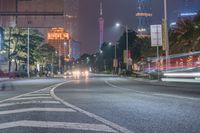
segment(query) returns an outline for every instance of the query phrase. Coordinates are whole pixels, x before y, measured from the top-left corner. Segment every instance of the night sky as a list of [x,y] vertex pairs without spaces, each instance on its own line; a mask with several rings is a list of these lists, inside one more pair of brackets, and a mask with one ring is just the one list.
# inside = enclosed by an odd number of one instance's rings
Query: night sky
[[[107,41],[116,42],[122,34],[123,33],[123,29],[118,29],[114,28],[115,22],[120,22],[125,25],[127,24],[130,28],[135,29],[136,29],[137,25],[137,19],[135,16],[137,5],[137,0],[102,0],[103,2],[103,16],[105,20],[105,26],[104,41]],[[80,0],[80,22],[79,29],[80,27],[80,32],[79,37],[80,35],[81,49],[81,53],[93,53],[97,50],[99,43],[99,28],[98,24],[99,10],[99,6],[100,0]],[[152,11],[153,13],[152,24],[160,24],[163,14],[163,0],[152,0]],[[183,1],[185,0],[167,0],[168,2],[168,17],[169,21],[175,19],[176,15],[183,7]],[[200,10],[200,0],[190,0],[192,1],[190,7],[194,8],[192,9]]]

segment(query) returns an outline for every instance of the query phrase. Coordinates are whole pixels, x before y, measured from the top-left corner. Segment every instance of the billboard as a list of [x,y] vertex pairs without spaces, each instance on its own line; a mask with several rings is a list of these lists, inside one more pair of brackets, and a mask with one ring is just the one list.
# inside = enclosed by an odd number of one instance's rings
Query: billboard
[[162,25],[151,25],[151,46],[153,47],[158,46],[162,46]]

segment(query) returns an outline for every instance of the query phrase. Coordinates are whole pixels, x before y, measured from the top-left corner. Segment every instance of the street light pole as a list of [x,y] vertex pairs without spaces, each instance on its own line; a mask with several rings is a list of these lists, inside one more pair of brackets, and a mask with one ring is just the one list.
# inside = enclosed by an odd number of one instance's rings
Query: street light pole
[[30,65],[29,67],[30,63],[30,59],[28,58],[30,58],[29,53],[30,55],[30,50],[28,49],[30,49],[29,45],[30,41],[30,35],[29,31],[30,33],[29,28],[28,26],[28,41],[27,46],[28,44],[27,49],[27,74],[29,79],[30,77]]
[[[115,45],[115,61],[118,62],[117,59],[117,42]],[[117,65],[115,63],[115,73],[117,73]]]
[[129,54],[128,49],[128,26],[127,25],[125,26],[126,32],[126,58],[127,56],[126,63],[126,69],[128,72],[128,60],[129,59],[128,55],[129,57],[128,52]]
[[167,21],[167,0],[164,0],[164,14],[165,28],[165,44],[166,44],[165,48],[166,62],[166,69],[167,71],[168,63],[169,49],[169,45],[168,34]]
[[116,23],[116,27],[120,27],[120,26],[124,28],[125,28],[126,36],[126,69],[128,72],[129,65],[128,64],[129,56],[128,52],[129,54],[128,50],[129,50],[128,46],[129,48],[129,41],[128,43],[129,38],[128,33],[128,25],[124,25],[126,26],[119,24],[121,23]]

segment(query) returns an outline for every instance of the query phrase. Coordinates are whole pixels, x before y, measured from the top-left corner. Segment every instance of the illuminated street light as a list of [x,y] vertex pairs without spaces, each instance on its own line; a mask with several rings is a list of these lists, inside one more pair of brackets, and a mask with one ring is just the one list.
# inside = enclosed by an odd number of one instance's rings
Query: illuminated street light
[[115,26],[117,27],[121,27],[125,28],[126,36],[126,69],[128,72],[128,62],[129,58],[128,49],[128,42],[129,44],[128,40],[129,36],[128,38],[128,26],[126,25],[121,25],[120,23],[116,23]]
[[120,23],[116,23],[116,27],[120,27],[121,26]]

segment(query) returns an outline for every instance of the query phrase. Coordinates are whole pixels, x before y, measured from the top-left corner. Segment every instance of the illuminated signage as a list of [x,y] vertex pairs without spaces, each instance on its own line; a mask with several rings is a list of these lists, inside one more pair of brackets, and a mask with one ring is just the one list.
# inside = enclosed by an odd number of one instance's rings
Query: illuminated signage
[[64,29],[65,28],[52,28],[48,33],[48,40],[69,40],[70,36],[69,37],[69,33],[65,32]]

